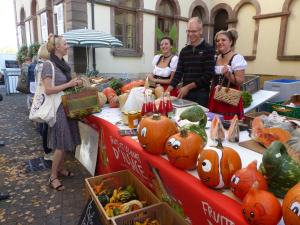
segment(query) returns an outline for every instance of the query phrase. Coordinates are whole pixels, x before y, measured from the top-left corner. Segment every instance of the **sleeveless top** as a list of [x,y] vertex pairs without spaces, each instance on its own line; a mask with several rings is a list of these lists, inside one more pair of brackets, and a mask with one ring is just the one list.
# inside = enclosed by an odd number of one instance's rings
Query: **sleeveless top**
[[154,66],[153,73],[153,74],[155,77],[156,78],[166,79],[170,77],[171,72],[176,71],[176,69],[178,61],[178,56],[174,55],[174,57],[173,55],[167,67],[163,68],[159,67],[158,65],[163,56],[161,54],[159,55],[155,55],[153,60],[152,65]]

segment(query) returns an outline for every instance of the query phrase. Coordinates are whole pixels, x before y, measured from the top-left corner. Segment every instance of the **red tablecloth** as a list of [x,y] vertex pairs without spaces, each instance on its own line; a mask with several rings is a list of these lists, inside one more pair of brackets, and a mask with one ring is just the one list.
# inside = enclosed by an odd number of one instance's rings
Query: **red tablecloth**
[[243,218],[241,212],[241,207],[238,202],[222,194],[203,185],[200,180],[185,171],[180,170],[171,165],[169,161],[159,156],[152,155],[144,151],[140,146],[138,142],[128,137],[121,137],[118,132],[118,127],[103,119],[94,116],[90,116],[84,121],[99,131],[100,136],[97,168],[96,173],[101,174],[109,172],[116,171],[127,168],[134,172],[137,177],[160,197],[164,196],[169,202],[178,212],[182,212],[189,221],[194,225],[233,225],[231,224],[243,225],[247,224]]

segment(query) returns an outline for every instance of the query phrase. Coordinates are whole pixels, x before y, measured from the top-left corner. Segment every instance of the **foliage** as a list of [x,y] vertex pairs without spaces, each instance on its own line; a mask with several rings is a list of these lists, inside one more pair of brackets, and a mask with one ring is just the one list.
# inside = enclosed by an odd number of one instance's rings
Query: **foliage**
[[174,45],[172,48],[172,53],[177,53],[178,50],[177,49],[175,46],[177,38],[177,29],[175,24],[173,24],[169,32],[169,34],[165,34],[165,33],[161,31],[159,27],[156,27],[155,32],[156,32],[157,42],[159,43],[161,39],[165,36],[166,36],[170,37],[173,41]]
[[40,47],[40,44],[38,43],[34,43],[28,47],[28,56],[31,58],[36,55],[37,55],[37,53]]
[[18,62],[20,65],[24,63],[23,62],[25,61],[25,59],[28,55],[28,49],[27,45],[24,45],[20,47],[17,53],[17,58]]
[[243,103],[243,107],[246,108],[250,106],[253,100],[252,97],[251,93],[250,93],[247,91],[243,91],[242,94]]
[[86,76],[89,77],[96,76],[100,73],[99,72],[98,70],[89,70],[86,72]]
[[116,79],[114,78],[110,81],[109,86],[117,93],[115,94],[120,95],[121,93],[121,88],[123,85],[122,81],[120,80],[122,79]]

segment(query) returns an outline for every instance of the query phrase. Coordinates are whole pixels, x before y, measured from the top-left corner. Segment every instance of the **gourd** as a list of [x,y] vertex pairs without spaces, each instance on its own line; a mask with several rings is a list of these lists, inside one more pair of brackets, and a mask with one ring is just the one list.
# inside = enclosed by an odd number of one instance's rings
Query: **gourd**
[[225,138],[225,130],[221,121],[218,115],[215,115],[211,123],[210,134],[210,138],[215,141],[223,141]]
[[267,190],[267,188],[268,188],[266,179],[263,176],[257,169],[257,162],[253,161],[246,167],[239,170],[235,172],[231,179],[230,186],[231,191],[240,199],[243,200],[243,199],[253,185],[255,184],[257,189]]
[[243,200],[242,207],[242,213],[246,221],[250,224],[257,225],[255,224],[266,225],[277,225],[281,218],[282,214],[281,210],[281,206],[277,198],[271,193],[264,190],[260,190],[255,188],[251,188]]
[[166,142],[165,149],[168,158],[171,164],[180,169],[186,170],[193,169],[196,167],[197,159],[200,152],[202,151],[203,147],[203,139],[198,135],[183,128],[180,132],[169,137],[168,141]]
[[300,224],[300,182],[299,182],[289,190],[285,196],[283,200],[282,207],[283,219],[285,223],[285,225],[293,225]]
[[116,92],[110,87],[108,87],[104,89],[103,92],[105,96],[106,96],[109,103],[109,106],[112,108],[116,108],[120,105],[118,105],[118,100]]
[[103,92],[98,92],[99,104],[101,108],[107,101],[107,98]]
[[199,125],[204,128],[205,128],[207,121],[207,117],[205,113],[201,107],[199,106],[193,106],[189,108],[188,108],[181,113],[180,115],[180,119],[182,120],[186,119],[190,121],[191,122],[199,122]]
[[138,139],[143,149],[152,154],[160,154],[164,151],[165,147],[165,144],[168,138],[172,135],[178,132],[176,125],[173,121],[168,118],[164,116],[160,116],[159,114],[155,114],[151,117],[147,117],[142,119],[138,127]]
[[278,127],[274,127],[266,128],[263,123],[259,116],[253,119],[252,126],[252,132],[251,137],[256,141],[260,143],[266,147],[266,148],[269,147],[272,142],[277,140],[283,143],[287,142],[292,136],[291,135],[289,132],[283,129]]
[[144,80],[136,80],[132,81],[122,86],[120,90],[121,90],[121,93],[129,92],[132,88],[142,86],[144,86],[145,82]]
[[203,141],[203,148],[207,143],[207,135],[205,129],[206,128],[203,128],[200,124],[196,124],[190,123],[189,124],[185,124],[185,125],[181,127],[181,129],[185,129],[187,130],[195,133],[201,137]]
[[208,186],[216,189],[229,187],[231,178],[234,173],[241,168],[241,159],[238,153],[233,149],[229,147],[223,147],[220,141],[218,147],[208,147],[203,150],[200,155],[197,168],[198,174],[201,180],[204,184]]
[[285,145],[278,141],[274,141],[269,147],[263,154],[262,163],[260,166],[260,170],[267,179],[269,190],[277,196],[283,198],[289,189],[295,185],[300,179],[300,165],[288,155],[287,150]]

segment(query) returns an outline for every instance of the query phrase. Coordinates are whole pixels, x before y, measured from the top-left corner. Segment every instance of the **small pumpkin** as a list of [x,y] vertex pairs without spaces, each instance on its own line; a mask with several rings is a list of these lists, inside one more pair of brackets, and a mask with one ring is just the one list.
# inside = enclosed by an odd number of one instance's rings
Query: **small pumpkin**
[[283,219],[285,223],[285,225],[293,225],[300,224],[300,182],[299,182],[288,191],[284,198],[282,206]]
[[254,225],[258,224],[263,225],[277,225],[280,220],[282,215],[281,206],[277,198],[271,193],[267,191],[254,188],[251,188],[244,198],[242,205],[242,212],[243,216],[248,224],[252,224]]
[[233,149],[229,147],[224,147],[220,144],[216,147],[208,147],[203,150],[200,155],[197,168],[198,174],[201,180],[204,184],[208,186],[216,189],[229,187],[231,178],[234,173],[241,168],[241,159],[238,153]]
[[257,161],[253,161],[245,168],[243,168],[235,172],[231,179],[230,186],[231,190],[234,194],[236,196],[240,199],[243,200],[244,197],[253,185],[255,182],[257,186],[256,188],[258,189],[267,190],[267,182],[263,175],[257,170]]
[[166,142],[165,149],[166,153],[171,164],[180,169],[187,170],[193,169],[196,167],[197,159],[199,154],[202,150],[203,146],[203,140],[200,136],[195,133],[185,130],[187,129],[182,129],[180,132],[169,137],[168,141]]
[[110,87],[108,87],[104,89],[103,92],[105,96],[106,96],[109,103],[109,106],[112,108],[118,108],[119,104],[118,102],[118,98],[116,92]]
[[176,125],[173,121],[168,118],[164,116],[160,116],[159,114],[155,114],[151,117],[146,117],[141,120],[138,127],[138,139],[143,149],[152,154],[160,154],[164,151],[165,147],[165,144],[168,138],[172,135],[178,132]]

